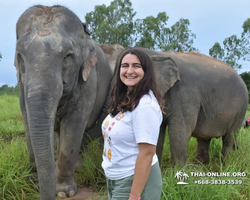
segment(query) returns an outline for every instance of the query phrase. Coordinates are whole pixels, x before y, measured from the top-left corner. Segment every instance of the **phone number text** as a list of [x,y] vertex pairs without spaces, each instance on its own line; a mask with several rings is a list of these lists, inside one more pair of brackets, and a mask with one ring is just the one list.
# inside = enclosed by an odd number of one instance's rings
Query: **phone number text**
[[205,185],[207,184],[216,185],[241,185],[243,183],[242,180],[198,180],[193,182],[196,184]]

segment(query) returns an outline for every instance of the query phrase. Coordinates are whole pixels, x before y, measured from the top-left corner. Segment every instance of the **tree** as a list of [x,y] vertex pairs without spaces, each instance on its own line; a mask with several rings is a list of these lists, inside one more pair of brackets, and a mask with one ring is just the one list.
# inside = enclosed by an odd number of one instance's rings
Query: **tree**
[[156,17],[150,16],[143,19],[139,19],[133,20],[134,16],[136,15],[129,0],[114,0],[108,8],[105,5],[95,6],[95,11],[86,14],[85,18],[92,38],[100,43],[111,44],[120,44],[125,47],[134,46],[139,46],[155,50],[170,51],[177,51],[181,52],[188,51],[199,51],[193,47],[193,41],[196,36],[189,29],[190,23],[188,19],[181,19],[168,29],[167,22],[169,18],[165,12],[160,12]]
[[0,62],[2,58],[2,56],[1,51],[0,53]]
[[209,54],[210,56],[215,58],[221,60],[224,58],[224,50],[218,42],[217,41],[211,49],[209,49]]
[[156,18],[152,16],[147,17],[144,19],[137,19],[135,22],[135,27],[134,25],[135,31],[135,36],[136,40],[135,42],[135,46],[139,46],[151,49],[161,49],[162,42],[162,38],[165,27],[169,18],[166,14],[167,13],[163,12],[158,14]]
[[18,95],[19,93],[19,87],[18,83],[16,86],[10,86],[6,84],[5,84],[1,86],[0,87],[0,95],[3,94],[14,95]]
[[213,47],[209,49],[209,54],[210,56],[218,59],[221,60],[230,66],[236,69],[241,69],[241,64],[237,63],[243,58],[243,53],[241,49],[242,45],[242,40],[236,37],[238,36],[234,35],[233,35],[223,40],[223,48],[217,41],[213,46]]
[[250,88],[250,71],[248,72],[244,72],[241,74],[240,75],[243,80],[245,83],[248,89],[249,92]]
[[131,46],[133,39],[132,37],[133,33],[133,18],[136,14],[133,9],[130,0],[114,0],[108,8],[104,4],[102,5],[95,6],[95,11],[86,14],[85,19],[90,31],[90,34],[92,38],[101,44],[120,44],[126,47]]
[[240,74],[241,77],[245,83],[247,87],[249,95],[249,104],[250,102],[250,71],[248,72],[244,72]]
[[189,28],[190,23],[188,19],[184,19],[182,18],[172,26],[171,27],[168,35],[168,32],[165,33],[166,40],[165,41],[165,45],[162,50],[168,51],[181,52],[186,52],[193,51],[198,52],[198,49],[194,48],[193,46],[193,42],[196,37],[196,36]]
[[212,57],[219,59],[236,69],[241,69],[242,65],[238,62],[241,60],[250,60],[249,53],[250,55],[250,48],[249,44],[250,36],[250,18],[244,22],[242,27],[243,31],[240,38],[239,38],[235,35],[233,35],[224,39],[223,44],[223,48],[217,41],[213,46],[213,47],[209,49],[209,55]]
[[165,12],[160,12],[156,18],[151,16],[144,19],[140,19],[136,20],[135,25],[135,34],[136,34],[135,38],[137,38],[136,46],[140,46],[156,50],[169,51],[185,52],[190,51],[197,51],[199,50],[193,47],[193,40],[196,36],[191,31],[188,27],[189,27],[190,23],[188,19],[181,19],[169,28],[167,26],[167,22],[169,18]]
[[243,60],[245,60],[250,61],[250,18],[248,18],[243,24],[242,29],[243,27],[243,30],[242,35],[241,33],[243,47],[242,48],[243,53],[244,57],[243,55]]

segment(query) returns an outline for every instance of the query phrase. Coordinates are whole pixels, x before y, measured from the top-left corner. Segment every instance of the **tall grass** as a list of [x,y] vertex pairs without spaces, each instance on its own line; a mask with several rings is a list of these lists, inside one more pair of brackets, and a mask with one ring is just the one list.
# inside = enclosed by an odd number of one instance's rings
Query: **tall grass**
[[[161,200],[177,200],[181,199],[186,200],[192,199],[197,200],[201,199],[208,200],[212,199],[243,200],[249,199],[250,187],[250,158],[249,154],[250,138],[250,129],[244,129],[242,128],[238,137],[239,148],[235,151],[222,163],[220,158],[221,156],[222,143],[221,138],[217,139],[212,139],[210,146],[210,165],[196,164],[196,147],[197,143],[195,138],[191,138],[188,147],[188,162],[183,168],[177,167],[173,168],[171,165],[171,157],[168,137],[166,137],[162,160],[162,173],[163,187]],[[14,96],[0,95],[0,189],[0,199],[6,200],[27,199],[39,199],[39,193],[37,187],[32,181],[28,163],[28,157],[24,132],[24,128],[19,105],[18,98]],[[96,140],[90,143],[87,151],[83,151],[83,169],[77,169],[75,175],[75,179],[79,187],[87,186],[93,188],[102,195],[99,199],[107,200],[106,192],[105,177],[101,167],[102,157],[102,141]],[[245,172],[247,177],[225,177],[191,176],[191,172],[201,173],[216,172],[228,172],[232,173],[237,172]],[[176,172],[181,170],[190,176],[185,181],[188,185],[177,185],[178,180],[175,176]],[[208,181],[216,181],[241,180],[242,184],[238,185],[234,184],[205,184]],[[250,108],[249,106],[245,119],[250,117]],[[198,184],[197,181],[205,181],[204,184]]]
[[35,185],[30,178],[31,174],[29,168],[29,163],[25,144],[26,142],[24,138],[20,138],[11,139],[10,143],[5,143],[1,138],[0,155],[0,199],[15,199],[19,200],[24,199],[32,199],[37,198],[38,189]]
[[[220,154],[222,146],[221,143],[221,139],[212,139],[211,143],[210,154],[210,165],[195,164],[195,154],[193,150],[194,148],[196,151],[196,142],[193,137],[189,143],[189,151],[191,147],[192,148],[189,152],[189,156],[188,163],[182,168],[172,168],[169,164],[166,169],[162,171],[163,183],[162,197],[161,200],[195,199],[210,200],[210,199],[217,200],[225,199],[228,200],[238,200],[249,199],[250,185],[250,178],[249,180],[250,172],[250,158],[248,152],[249,147],[250,143],[250,136],[249,138],[250,131],[246,129],[242,129],[238,138],[240,146],[238,150],[232,152],[232,154],[226,158],[225,163],[222,163],[220,158],[221,154]],[[222,172],[229,172],[232,174],[236,172],[245,172],[247,177],[222,177],[200,176],[191,176],[190,172],[203,173],[217,172],[219,175],[221,171]],[[175,178],[175,173],[180,170],[181,170],[190,176],[185,182],[190,183],[187,185],[177,185],[178,180]],[[239,180],[242,180],[242,184],[232,184],[233,180],[235,182]],[[199,184],[195,182],[200,180],[204,180],[204,184]],[[217,184],[215,184],[215,180],[217,180]],[[230,184],[223,183],[224,181]]]
[[21,113],[19,105],[19,98],[16,96],[4,94],[5,95],[0,95],[0,135],[3,137],[11,139],[13,136],[14,135],[24,135],[24,127]]

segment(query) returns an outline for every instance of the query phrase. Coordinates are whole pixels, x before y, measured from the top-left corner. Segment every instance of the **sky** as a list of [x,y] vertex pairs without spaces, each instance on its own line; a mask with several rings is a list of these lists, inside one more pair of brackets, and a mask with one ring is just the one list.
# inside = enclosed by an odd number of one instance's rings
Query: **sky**
[[[242,26],[245,20],[250,17],[250,0],[167,0],[130,0],[132,7],[137,14],[133,19],[143,19],[149,16],[156,17],[159,12],[166,12],[169,17],[168,28],[182,18],[187,19],[191,22],[189,28],[196,36],[193,46],[199,49],[200,53],[207,55],[209,55],[209,49],[213,46],[215,42],[219,42],[222,45],[223,40],[232,35],[237,35],[239,38],[243,30]],[[56,0],[0,0],[0,51],[2,55],[2,59],[0,62],[0,85],[7,84],[10,86],[17,84],[16,71],[14,64],[14,60],[16,39],[16,22],[23,12],[31,6],[39,4],[48,6],[57,5],[65,6],[75,13],[84,23],[85,21],[85,15],[94,10],[95,6],[104,4],[108,7],[113,0]],[[250,71],[250,61],[241,61],[242,69],[237,71],[239,74],[246,71]]]

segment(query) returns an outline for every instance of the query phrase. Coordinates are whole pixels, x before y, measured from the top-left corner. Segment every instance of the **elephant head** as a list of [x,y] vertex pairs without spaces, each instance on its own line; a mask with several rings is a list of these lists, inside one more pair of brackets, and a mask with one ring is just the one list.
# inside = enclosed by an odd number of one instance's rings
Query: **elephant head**
[[[50,7],[38,5],[30,8],[23,13],[19,19],[16,26],[17,41],[16,43],[15,64],[17,71],[17,77],[20,88],[20,105],[25,124],[25,129],[27,140],[30,161],[33,167],[35,162],[38,174],[41,199],[54,199],[57,190],[55,186],[59,184],[59,189],[69,187],[69,191],[64,191],[68,194],[71,191],[76,192],[76,185],[73,180],[74,165],[80,146],[77,142],[68,145],[72,140],[81,140],[85,127],[94,123],[101,107],[103,103],[97,103],[97,93],[99,92],[99,101],[101,102],[106,93],[112,75],[110,69],[103,69],[104,74],[96,68],[101,67],[109,66],[105,56],[98,45],[90,38],[86,25],[82,23],[76,15],[65,7],[57,6]],[[57,166],[57,172],[55,173],[53,136],[56,126],[63,137],[60,142],[59,159]],[[105,75],[106,83],[98,83],[98,78],[99,74]],[[93,113],[93,107],[97,108]],[[71,132],[75,133],[75,139]],[[88,99],[81,99],[85,96]],[[67,180],[63,177],[68,177]]]

